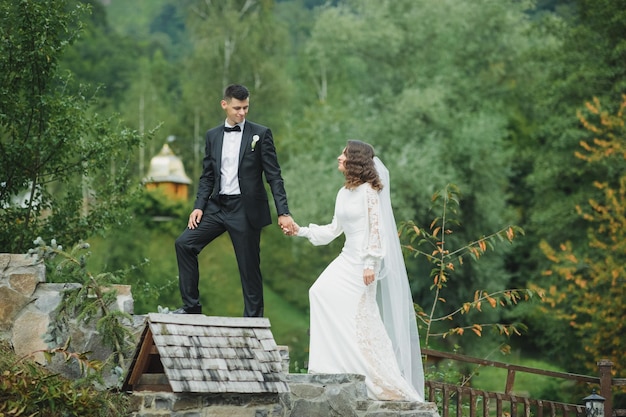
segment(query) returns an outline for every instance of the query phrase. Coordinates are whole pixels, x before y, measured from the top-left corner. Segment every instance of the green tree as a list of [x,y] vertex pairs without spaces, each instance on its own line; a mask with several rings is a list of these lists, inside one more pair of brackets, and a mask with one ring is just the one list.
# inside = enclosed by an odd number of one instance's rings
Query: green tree
[[[287,184],[296,184],[293,211],[297,218],[316,221],[331,212],[338,181],[334,179],[335,159],[348,138],[357,138],[372,143],[380,156],[390,166],[394,207],[397,219],[412,219],[420,225],[429,222],[429,196],[448,183],[456,183],[464,192],[459,216],[464,228],[450,242],[460,245],[487,230],[496,230],[503,224],[517,223],[516,214],[507,203],[512,197],[511,180],[515,175],[515,142],[523,140],[533,115],[531,93],[536,92],[537,80],[546,75],[540,61],[556,44],[549,34],[539,31],[529,15],[529,2],[394,1],[348,0],[320,8],[306,48],[308,59],[303,61],[307,96],[300,99],[307,105],[298,112],[295,134],[285,144],[291,152],[290,163],[285,169]],[[462,277],[447,298],[449,305],[459,305],[479,288],[493,291],[507,288],[511,277],[506,266],[508,247],[478,264],[465,264],[457,273]],[[430,299],[428,265],[419,260],[408,264],[416,301],[427,308]],[[460,317],[458,325],[462,325],[466,317]]]
[[[590,164],[581,159],[571,157],[573,151],[589,134],[574,115],[586,102],[596,95],[609,111],[616,111],[626,81],[624,70],[624,43],[623,34],[626,30],[625,7],[624,1],[590,1],[578,0],[572,2],[571,12],[558,17],[547,15],[542,22],[542,29],[552,34],[559,44],[545,60],[548,75],[540,84],[542,93],[535,95],[532,101],[535,110],[532,129],[524,142],[519,143],[519,175],[516,181],[519,198],[514,202],[523,216],[518,224],[527,232],[527,237],[517,251],[519,275],[542,285],[541,272],[552,266],[540,247],[541,240],[555,248],[564,242],[570,242],[577,257],[584,258],[589,250],[587,236],[588,223],[574,208],[578,206],[586,206],[589,199],[603,199],[602,190],[590,187],[581,187],[581,178],[585,183],[621,177],[615,166],[605,163]],[[559,364],[569,366],[579,363],[571,359],[578,353],[579,338],[571,329],[540,315],[529,314],[526,320],[534,337],[525,341],[527,349],[539,351]]]
[[87,9],[82,4],[66,0],[50,3],[27,0],[18,2],[2,0],[0,4],[0,140],[0,171],[2,175],[0,186],[0,247],[3,251],[21,253],[30,248],[35,237],[55,238],[69,245],[127,217],[124,211],[135,188],[129,178],[129,151],[141,143],[138,135],[120,125],[115,118],[105,118],[91,112],[95,99],[78,86],[73,85],[71,76],[59,74],[58,63],[62,54],[77,38]]
[[585,223],[572,208],[585,203],[592,191],[579,187],[580,178],[604,178],[607,173],[604,166],[587,164],[580,160],[571,161],[571,151],[587,134],[574,115],[585,102],[596,96],[608,106],[619,101],[619,96],[623,93],[626,80],[624,65],[625,42],[622,35],[626,30],[625,1],[597,1],[575,0],[572,14],[562,19],[548,19],[544,27],[558,37],[561,46],[553,50],[548,77],[544,79],[541,87],[545,94],[538,95],[535,104],[537,108],[535,121],[536,127],[526,145],[526,149],[532,148],[532,152],[525,152],[524,157],[530,168],[520,183],[522,193],[527,192],[526,213],[527,217],[521,225],[528,233],[529,239],[528,244],[534,246],[528,252],[532,264],[540,271],[546,265],[538,245],[540,236],[547,236],[547,240],[552,246],[569,240],[575,243],[585,240]]
[[575,152],[578,158],[590,164],[606,164],[612,166],[619,174],[588,184],[600,191],[600,198],[589,198],[588,204],[576,206],[576,211],[587,225],[585,250],[581,251],[568,241],[556,247],[542,241],[542,250],[552,265],[545,273],[545,281],[539,284],[545,290],[549,304],[540,310],[544,313],[549,313],[553,318],[574,335],[582,346],[582,350],[572,352],[576,363],[580,363],[582,370],[592,373],[597,369],[596,360],[607,358],[614,362],[615,373],[622,374],[626,368],[626,361],[622,350],[626,340],[625,327],[623,321],[626,311],[623,301],[625,295],[624,284],[626,257],[626,114],[626,95],[624,95],[619,108],[615,113],[602,108],[599,100],[587,103],[587,113],[579,113],[579,120],[589,134],[593,134],[593,139],[581,141],[582,150]]
[[219,104],[224,87],[232,83],[245,84],[251,91],[250,119],[271,127],[278,143],[281,137],[277,134],[290,109],[286,105],[290,87],[285,71],[286,53],[288,46],[285,26],[273,16],[274,0],[228,0],[217,2],[206,2],[195,0],[187,0],[179,5],[186,11],[186,23],[192,42],[192,50],[182,69],[184,73],[183,94],[186,105],[182,110],[189,126],[193,126],[194,117],[198,116],[201,134],[221,120],[224,116]]
[[74,0],[70,4],[77,3],[84,5],[89,12],[82,14],[80,24],[81,29],[74,43],[63,49],[62,55],[58,57],[58,71],[61,75],[66,71],[70,72],[75,83],[82,85],[85,90],[83,94],[90,95],[98,93],[98,110],[114,108],[124,97],[136,68],[136,62],[142,50],[138,42],[114,32],[108,24],[106,10],[102,2],[95,0]]

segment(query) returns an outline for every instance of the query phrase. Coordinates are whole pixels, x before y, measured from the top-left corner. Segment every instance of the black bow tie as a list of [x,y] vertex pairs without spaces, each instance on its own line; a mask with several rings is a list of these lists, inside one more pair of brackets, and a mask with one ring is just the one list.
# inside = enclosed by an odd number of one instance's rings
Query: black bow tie
[[234,125],[236,126],[230,127],[224,126],[224,131],[227,132],[241,131],[241,129],[239,125]]

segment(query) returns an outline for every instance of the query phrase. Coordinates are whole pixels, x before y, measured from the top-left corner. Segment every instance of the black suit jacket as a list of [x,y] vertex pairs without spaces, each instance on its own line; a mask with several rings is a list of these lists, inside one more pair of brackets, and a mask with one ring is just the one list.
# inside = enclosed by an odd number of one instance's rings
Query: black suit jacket
[[[289,214],[287,198],[271,130],[264,126],[245,120],[239,157],[238,179],[242,197],[243,206],[248,220],[253,227],[259,228],[272,224],[267,194],[263,182],[263,173],[271,190],[278,215]],[[224,132],[223,134],[223,124],[207,131],[205,138],[205,156],[203,160],[203,172],[199,180],[197,197],[193,209],[200,209],[207,213],[214,213],[219,210],[218,201],[220,191],[221,175],[221,158]]]

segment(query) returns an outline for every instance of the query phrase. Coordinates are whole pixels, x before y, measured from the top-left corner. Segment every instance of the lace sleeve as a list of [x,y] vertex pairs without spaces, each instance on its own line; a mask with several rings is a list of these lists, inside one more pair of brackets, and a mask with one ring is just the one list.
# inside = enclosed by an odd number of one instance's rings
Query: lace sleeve
[[378,274],[383,256],[383,252],[379,220],[380,216],[379,197],[378,192],[369,186],[366,189],[367,211],[368,232],[366,236],[365,249],[365,257],[364,268],[369,269],[373,269]]

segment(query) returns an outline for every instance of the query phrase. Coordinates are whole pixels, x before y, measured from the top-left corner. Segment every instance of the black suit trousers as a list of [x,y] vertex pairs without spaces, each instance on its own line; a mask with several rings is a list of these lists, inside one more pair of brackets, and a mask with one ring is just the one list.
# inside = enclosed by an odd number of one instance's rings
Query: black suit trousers
[[241,198],[220,198],[220,210],[215,213],[204,213],[197,229],[187,229],[180,235],[175,244],[179,273],[179,286],[184,306],[188,308],[200,305],[198,256],[202,249],[225,232],[229,233],[235,253],[239,270],[244,302],[244,317],[262,317],[264,308],[262,278],[260,267],[260,241],[261,229],[253,228],[246,217]]

